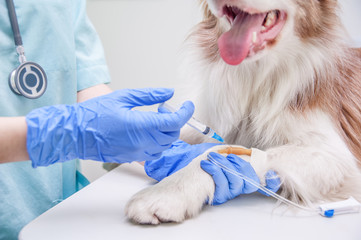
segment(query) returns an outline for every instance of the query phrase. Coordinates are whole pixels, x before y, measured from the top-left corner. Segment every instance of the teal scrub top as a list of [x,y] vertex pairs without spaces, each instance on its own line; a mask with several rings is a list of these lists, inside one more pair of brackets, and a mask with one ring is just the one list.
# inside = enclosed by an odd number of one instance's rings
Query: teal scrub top
[[[33,109],[48,105],[61,104],[74,104],[77,99],[77,91],[103,83],[108,83],[110,79],[103,52],[101,43],[93,27],[86,16],[86,0],[14,0],[15,7],[27,59],[41,65],[47,73],[48,81],[47,90],[43,96],[38,99],[27,99],[12,92],[8,85],[8,76],[19,64],[14,44],[12,31],[5,1],[0,1],[0,116],[24,116]],[[47,167],[32,168],[30,161],[0,164],[0,240],[7,240],[16,239],[19,232],[23,226],[76,191],[79,178],[77,159],[64,163],[60,163]]]

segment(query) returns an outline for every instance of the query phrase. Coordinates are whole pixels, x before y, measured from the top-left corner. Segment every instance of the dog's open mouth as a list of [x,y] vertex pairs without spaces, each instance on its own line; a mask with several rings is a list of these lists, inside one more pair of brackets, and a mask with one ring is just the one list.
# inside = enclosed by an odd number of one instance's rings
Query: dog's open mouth
[[218,44],[221,56],[225,62],[231,65],[238,65],[248,56],[252,56],[265,48],[267,44],[274,40],[280,33],[286,21],[287,15],[284,11],[274,10],[268,12],[252,13],[252,14],[245,11],[234,6],[225,5],[223,8],[223,16],[226,16],[231,25],[231,29],[220,36]]

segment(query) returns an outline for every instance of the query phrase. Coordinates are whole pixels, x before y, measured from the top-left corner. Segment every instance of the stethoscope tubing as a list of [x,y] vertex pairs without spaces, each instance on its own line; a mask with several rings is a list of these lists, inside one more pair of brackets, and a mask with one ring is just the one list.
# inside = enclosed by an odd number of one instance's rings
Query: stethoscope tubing
[[14,4],[13,0],[6,0],[7,7],[11,25],[14,37],[14,41],[16,46],[20,46],[23,45],[22,38],[20,33],[19,26],[16,13]]

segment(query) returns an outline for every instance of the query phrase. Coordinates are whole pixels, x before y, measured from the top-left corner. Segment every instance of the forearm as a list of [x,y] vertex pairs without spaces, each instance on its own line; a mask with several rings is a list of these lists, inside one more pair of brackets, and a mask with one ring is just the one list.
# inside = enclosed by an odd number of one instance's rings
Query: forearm
[[77,102],[83,102],[92,98],[107,94],[112,92],[112,90],[108,85],[104,84],[100,84],[80,91],[77,94]]
[[[46,166],[59,162],[63,162],[77,158],[88,159],[105,162],[115,162],[119,163],[146,160],[154,160],[179,136],[179,130],[189,119],[194,110],[192,102],[185,102],[177,112],[160,114],[159,113],[134,111],[132,109],[137,106],[157,104],[169,100],[175,92],[171,89],[162,88],[148,89],[131,89],[121,90],[104,95],[106,91],[112,91],[104,85],[100,85],[93,88],[86,89],[78,93],[78,104],[68,105],[56,105],[39,108],[32,111],[24,117],[18,118],[1,118],[0,127],[0,144],[1,162],[10,162],[31,159],[33,167]],[[93,91],[100,87],[103,91]],[[97,94],[103,95],[95,98]]]
[[[14,162],[21,161],[29,160],[29,155],[27,151],[26,143],[27,131],[27,126],[26,122],[25,117],[0,117],[0,163]],[[112,91],[106,84],[101,84],[78,92],[78,102],[82,102],[94,97],[95,97],[109,93]]]
[[0,117],[0,163],[23,161],[30,159],[29,157],[26,146],[27,125],[24,117]]

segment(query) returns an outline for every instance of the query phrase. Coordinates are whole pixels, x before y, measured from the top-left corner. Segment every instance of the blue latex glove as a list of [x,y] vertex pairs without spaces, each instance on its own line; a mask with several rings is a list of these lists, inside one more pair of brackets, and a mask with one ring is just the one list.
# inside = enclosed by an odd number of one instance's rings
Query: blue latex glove
[[212,143],[204,143],[195,145],[191,145],[183,141],[179,140],[174,142],[170,148],[162,153],[162,155],[159,159],[151,161],[146,161],[144,167],[147,174],[155,180],[160,181],[164,178],[172,174],[188,165],[192,160],[198,156],[203,153],[208,149],[214,146],[220,144]]
[[[236,197],[241,194],[248,194],[254,192],[258,190],[258,188],[238,177],[224,170],[207,160],[201,162],[201,168],[212,176],[215,183],[215,190],[213,202],[214,205],[218,205],[223,203]],[[211,158],[230,169],[240,173],[246,176],[251,179],[259,185],[260,181],[256,173],[250,163],[244,160],[233,154],[231,154],[225,157],[217,153],[211,152],[209,154]],[[273,178],[266,178],[266,187],[275,193],[280,187],[280,182],[279,178],[273,176]],[[268,177],[276,173],[272,171],[267,172]]]
[[[279,189],[281,185],[281,181],[277,174],[277,173],[272,170],[270,170],[266,173],[265,178],[266,185],[265,187],[273,192],[277,192]],[[259,192],[267,196],[271,196],[269,194],[260,189],[258,189],[258,193]]]
[[169,148],[173,142],[178,139],[181,127],[186,123],[193,114],[194,106],[191,102],[185,102],[177,112],[171,113],[147,112],[132,110],[136,106],[150,105],[166,101],[173,96],[173,89],[157,88],[153,89],[124,89],[74,105],[58,105],[36,109],[25,116],[28,127],[27,138],[27,149],[34,166],[44,166],[77,158],[88,159],[105,162],[114,162],[119,163],[159,159],[161,152]]

